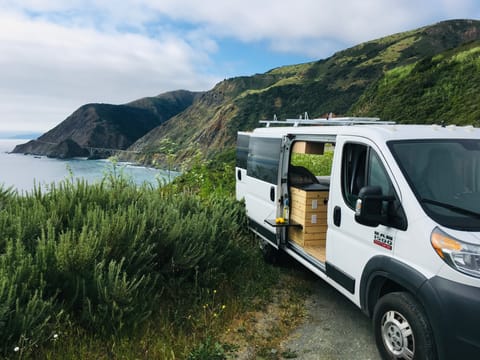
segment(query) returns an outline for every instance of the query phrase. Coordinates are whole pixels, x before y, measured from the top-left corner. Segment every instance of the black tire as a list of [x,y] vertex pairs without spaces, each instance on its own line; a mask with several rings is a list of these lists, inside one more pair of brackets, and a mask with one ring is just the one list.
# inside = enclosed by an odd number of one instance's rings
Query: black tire
[[258,238],[258,239],[260,250],[265,261],[270,264],[278,264],[280,261],[280,251],[276,249],[265,240],[259,237]]
[[394,292],[386,295],[379,299],[374,309],[373,320],[374,333],[377,347],[383,359],[421,359],[432,360],[437,358],[432,330],[427,318],[422,307],[411,294],[404,292]]

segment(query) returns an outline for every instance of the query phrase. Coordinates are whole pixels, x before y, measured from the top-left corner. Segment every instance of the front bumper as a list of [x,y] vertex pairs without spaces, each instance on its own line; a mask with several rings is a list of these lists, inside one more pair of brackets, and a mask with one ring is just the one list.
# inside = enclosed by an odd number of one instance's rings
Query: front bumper
[[432,326],[437,347],[439,359],[480,359],[480,288],[466,285],[439,277],[433,277],[425,282],[420,289],[420,296]]

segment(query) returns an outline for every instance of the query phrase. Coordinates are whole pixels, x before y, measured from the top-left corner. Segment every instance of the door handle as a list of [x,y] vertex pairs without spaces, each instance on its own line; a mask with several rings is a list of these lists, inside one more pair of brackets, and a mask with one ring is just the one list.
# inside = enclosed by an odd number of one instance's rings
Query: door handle
[[273,203],[275,200],[275,188],[272,186],[270,189],[270,199]]
[[333,214],[333,220],[334,224],[338,227],[340,227],[341,223],[341,208],[339,206],[335,206]]

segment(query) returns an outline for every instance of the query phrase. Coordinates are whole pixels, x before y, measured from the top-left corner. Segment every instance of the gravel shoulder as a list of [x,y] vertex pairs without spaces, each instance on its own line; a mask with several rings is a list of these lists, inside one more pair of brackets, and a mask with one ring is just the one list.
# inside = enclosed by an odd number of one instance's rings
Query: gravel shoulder
[[313,281],[313,292],[305,301],[306,313],[304,322],[280,344],[282,359],[292,358],[302,360],[332,360],[336,359],[363,360],[374,360],[381,359],[376,348],[370,320],[352,303],[332,287],[320,279]]

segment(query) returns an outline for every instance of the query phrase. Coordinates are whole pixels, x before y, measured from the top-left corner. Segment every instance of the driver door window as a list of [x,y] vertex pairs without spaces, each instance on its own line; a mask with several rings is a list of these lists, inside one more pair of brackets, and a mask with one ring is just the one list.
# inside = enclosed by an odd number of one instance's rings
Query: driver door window
[[390,196],[394,195],[393,187],[387,174],[378,156],[375,151],[371,150],[370,149],[368,159],[368,171],[367,184],[371,186],[380,186],[382,190],[382,194],[386,196]]
[[360,144],[349,143],[344,146],[342,172],[342,190],[345,201],[350,208],[354,209],[358,194],[361,188],[368,185],[382,187],[382,195],[393,195],[394,193],[392,184],[378,156],[374,150],[364,145]]

